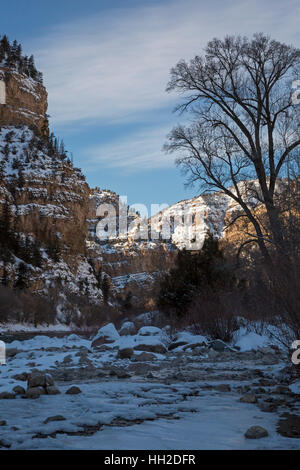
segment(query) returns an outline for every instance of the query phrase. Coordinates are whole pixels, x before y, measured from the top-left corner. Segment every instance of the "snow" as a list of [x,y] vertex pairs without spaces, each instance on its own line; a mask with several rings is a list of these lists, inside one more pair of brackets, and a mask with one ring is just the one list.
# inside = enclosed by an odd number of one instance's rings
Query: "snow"
[[[167,386],[154,387],[147,391],[142,391],[145,387],[138,383],[123,383],[106,382],[105,384],[89,384],[81,387],[83,393],[72,397],[61,395],[51,397],[43,396],[35,401],[15,399],[13,409],[1,406],[1,417],[10,424],[4,427],[6,440],[11,443],[13,449],[169,449],[217,449],[221,450],[238,449],[299,449],[299,440],[282,437],[275,432],[276,420],[274,416],[256,410],[250,405],[241,404],[231,395],[222,395],[214,393],[209,396],[203,393],[199,396],[190,400],[186,408],[194,409],[194,414],[184,410],[181,397],[183,392],[188,392],[188,387],[183,384],[176,384],[179,392],[174,392]],[[261,422],[271,435],[257,442],[245,439],[244,432],[250,426]],[[81,431],[83,425],[95,425],[100,422],[103,427],[92,436],[67,436],[67,432]],[[122,418],[131,421],[138,419],[146,420],[142,423],[124,427],[111,426],[113,420]],[[66,417],[66,421],[43,424],[46,418],[53,415],[53,411]],[[62,431],[58,438],[31,438],[38,433],[48,434],[56,431]],[[172,410],[178,419],[155,419],[157,413],[169,414]],[[159,403],[161,396],[181,400],[174,405]],[[151,398],[153,404],[143,406],[147,397]],[[9,429],[13,425],[19,428],[16,432]],[[138,394],[145,395],[138,399]]]
[[90,347],[90,341],[82,339],[78,335],[72,334],[62,338],[54,337],[50,337],[43,335],[38,335],[31,339],[25,341],[21,341],[15,340],[9,344],[9,348],[15,348],[24,351],[32,351],[36,349],[40,349],[42,344],[43,349],[51,348],[55,348],[59,349],[63,347],[72,347],[75,343],[77,347],[84,346],[82,347]]
[[176,334],[176,335],[173,341],[177,343],[178,342],[184,342],[191,345],[194,344],[208,344],[208,341],[206,337],[202,335],[194,334],[191,333],[187,331],[183,331]]
[[93,341],[94,341],[100,338],[106,338],[114,340],[118,340],[120,337],[120,336],[113,323],[110,323],[99,329],[97,334],[96,335],[93,339]]
[[[222,353],[218,362],[200,355],[193,357],[187,352],[180,352],[182,358],[187,357],[186,369],[194,374],[194,380],[164,380],[148,381],[145,376],[133,375],[131,379],[113,380],[108,376],[102,379],[96,376],[92,379],[83,378],[80,382],[55,381],[62,394],[53,396],[45,395],[35,400],[16,398],[12,400],[0,400],[0,418],[7,421],[7,425],[0,428],[0,440],[5,440],[13,449],[173,449],[300,449],[300,439],[284,438],[275,431],[279,416],[274,413],[264,413],[256,405],[241,403],[236,389],[241,385],[251,384],[249,374],[258,367],[256,360],[244,362],[240,359],[242,352],[233,353],[232,359],[222,360]],[[39,335],[24,341],[14,341],[6,346],[18,349],[16,356],[7,358],[7,366],[0,367],[0,391],[11,391],[15,385],[25,386],[24,382],[13,379],[13,375],[36,368],[53,372],[63,366],[75,371],[80,366],[80,355],[84,352],[96,369],[113,365],[126,369],[131,361],[118,359],[116,349],[98,352],[91,350],[91,341],[74,334],[62,338]],[[155,327],[143,327],[137,335],[120,337],[113,324],[109,324],[97,332],[114,338],[118,347],[133,345],[141,341],[158,341],[163,331]],[[260,425],[267,429],[269,436],[259,440],[245,439],[244,433],[252,425]],[[207,338],[185,331],[177,333],[176,339],[192,344],[198,342],[208,343]],[[275,378],[275,386],[281,364],[273,366],[259,366],[266,376]],[[156,368],[152,370],[159,378],[167,355],[156,355]],[[78,395],[65,395],[66,390],[75,383],[83,392]],[[93,435],[71,435],[83,431],[85,426],[97,426]],[[223,393],[214,388],[221,381],[231,386],[231,391]],[[47,417],[60,414],[65,417],[65,421],[44,423]],[[300,380],[289,386],[294,393],[300,392]],[[258,345],[252,334],[248,339],[248,347]],[[173,358],[173,351],[168,357],[171,365]],[[48,435],[59,432],[56,438]],[[182,370],[182,366],[174,366],[176,370]],[[244,374],[239,378],[232,374]],[[246,331],[240,336],[246,338]],[[271,387],[267,396],[272,393]]]
[[60,323],[50,324],[52,325],[46,324],[37,324],[36,327],[32,324],[24,323],[19,323],[7,322],[4,324],[0,323],[0,333],[12,333],[14,334],[20,332],[27,332],[31,333],[33,332],[37,334],[40,332],[67,332],[71,330],[72,326]]
[[134,323],[130,321],[126,321],[121,325],[120,332],[121,336],[122,334],[125,335],[128,331],[130,334],[130,335],[135,332],[136,329]]
[[270,338],[269,338],[265,335],[260,335],[252,331],[247,331],[246,328],[241,328],[237,334],[238,339],[234,342],[234,345],[239,348],[240,348],[241,351],[247,351],[267,346],[270,344]]
[[296,394],[299,394],[300,396],[300,380],[295,381],[293,384],[292,383],[289,387],[292,392]]

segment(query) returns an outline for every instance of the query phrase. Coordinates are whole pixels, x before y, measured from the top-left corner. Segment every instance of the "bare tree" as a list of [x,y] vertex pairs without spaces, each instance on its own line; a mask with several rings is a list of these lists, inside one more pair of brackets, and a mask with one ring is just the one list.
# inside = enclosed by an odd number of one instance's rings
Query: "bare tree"
[[[294,104],[292,84],[296,80],[300,62],[300,49],[275,41],[261,33],[255,35],[250,39],[242,37],[227,37],[223,40],[214,39],[207,44],[204,56],[196,56],[188,63],[182,60],[172,69],[167,91],[177,91],[183,95],[183,102],[175,109],[181,113],[189,112],[190,119],[186,125],[179,125],[171,131],[168,142],[165,146],[166,151],[180,153],[177,163],[182,167],[188,176],[188,184],[200,183],[201,188],[208,190],[221,190],[238,203],[242,210],[240,215],[248,218],[254,228],[254,234],[244,244],[257,243],[264,258],[268,263],[272,265],[271,245],[279,255],[288,257],[288,246],[280,214],[280,206],[276,197],[276,187],[282,174],[283,168],[287,161],[291,162],[300,144],[300,114],[299,105]],[[259,204],[264,205],[268,222],[268,231],[264,230],[253,208]]]

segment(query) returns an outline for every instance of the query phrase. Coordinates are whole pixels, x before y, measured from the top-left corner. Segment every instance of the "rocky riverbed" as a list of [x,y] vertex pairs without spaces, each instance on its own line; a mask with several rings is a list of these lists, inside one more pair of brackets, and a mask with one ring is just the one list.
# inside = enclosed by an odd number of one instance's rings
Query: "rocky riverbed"
[[171,338],[168,332],[154,327],[144,327],[138,331],[130,330],[129,325],[119,332],[110,324],[89,340],[73,334],[63,338],[36,335],[28,340],[14,341],[7,346],[7,364],[0,366],[0,447],[6,449],[269,449],[300,449],[300,382],[290,375],[286,354],[277,344],[255,341],[239,340],[230,345],[186,332],[182,332]]

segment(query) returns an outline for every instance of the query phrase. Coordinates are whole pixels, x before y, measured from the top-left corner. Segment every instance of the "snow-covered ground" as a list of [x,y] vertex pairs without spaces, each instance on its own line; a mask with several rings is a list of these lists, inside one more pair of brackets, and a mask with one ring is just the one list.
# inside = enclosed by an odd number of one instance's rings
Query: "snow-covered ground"
[[[240,351],[236,350],[233,344],[221,351],[223,345],[213,343],[202,336],[183,331],[171,340],[166,332],[153,327],[144,327],[136,335],[120,336],[112,325],[108,325],[91,340],[84,339],[74,334],[61,338],[38,335],[31,339],[23,341],[14,341],[7,346],[7,366],[0,366],[0,392],[12,392],[16,386],[27,387],[20,374],[37,370],[50,373],[61,393],[57,395],[42,395],[36,399],[24,399],[21,394],[12,399],[0,399],[0,429],[0,446],[8,446],[12,449],[300,449],[300,440],[293,437],[285,437],[277,432],[278,421],[283,412],[299,416],[299,382],[287,383],[283,370],[286,364],[285,354],[264,337],[254,336],[241,329],[234,342],[239,345]],[[269,435],[261,439],[246,439],[244,435],[247,429],[253,425],[265,428]],[[256,403],[246,403],[239,400],[246,394],[254,394]],[[164,353],[150,352],[158,343],[170,348]],[[72,386],[79,386],[81,393],[74,395],[64,393]],[[120,359],[120,352],[126,348],[133,352],[130,358]],[[46,419],[61,414],[61,419],[45,423]],[[272,404],[273,410],[265,409]]]

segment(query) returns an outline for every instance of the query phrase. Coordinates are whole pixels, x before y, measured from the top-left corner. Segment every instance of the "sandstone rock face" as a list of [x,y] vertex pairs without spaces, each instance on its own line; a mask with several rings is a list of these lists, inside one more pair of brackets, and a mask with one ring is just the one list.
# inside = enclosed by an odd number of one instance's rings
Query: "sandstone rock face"
[[[73,167],[72,163],[52,150],[47,140],[39,137],[26,126],[7,126],[0,129],[0,162],[3,166],[4,177],[0,184],[0,209],[8,201],[12,218],[11,224],[18,226],[18,234],[22,240],[28,238],[33,241],[38,241],[41,247],[46,248],[55,239],[59,241],[61,252],[57,261],[52,258],[44,259],[39,269],[32,269],[28,276],[28,288],[35,292],[41,292],[50,278],[52,284],[63,279],[73,292],[79,295],[82,283],[86,283],[87,293],[91,298],[101,298],[102,294],[98,286],[98,282],[86,256],[86,241],[89,188],[80,170]],[[10,286],[14,283],[15,276],[15,266],[6,265]],[[2,267],[0,263],[0,275],[3,276]]]
[[[112,291],[115,296],[124,299],[130,292],[132,296],[132,304],[139,307],[152,308],[159,288],[159,279],[162,273],[168,271],[173,265],[176,254],[177,248],[161,241],[139,240],[135,241],[131,227],[138,223],[138,215],[133,211],[127,212],[127,206],[115,192],[97,189],[91,190],[88,203],[89,207],[87,223],[88,223],[88,235],[87,244],[90,256],[93,260],[96,271],[100,269],[109,277]],[[98,223],[104,224],[103,219],[107,224],[115,228],[115,236],[107,234],[107,239],[99,239],[96,235]],[[112,212],[106,215],[106,210],[108,205],[112,208]],[[124,226],[128,228],[128,232],[124,230]],[[109,215],[113,214],[115,218]]]
[[48,129],[47,110],[47,91],[43,85],[26,76],[1,67],[0,69],[1,93],[2,98],[0,102],[0,126],[5,125],[27,125],[37,130],[40,134],[47,135],[49,131]]

